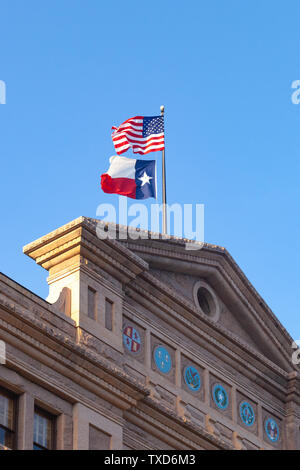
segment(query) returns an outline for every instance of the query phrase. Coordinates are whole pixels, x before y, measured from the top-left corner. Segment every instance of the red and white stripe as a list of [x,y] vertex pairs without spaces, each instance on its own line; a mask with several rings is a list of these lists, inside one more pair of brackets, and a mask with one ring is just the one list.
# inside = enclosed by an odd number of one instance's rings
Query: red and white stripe
[[164,133],[156,134],[152,134],[147,137],[143,137],[143,116],[137,116],[127,120],[118,127],[112,127],[113,132],[112,135],[112,139],[115,147],[116,153],[120,155],[132,147],[134,153],[142,154],[143,155],[155,151],[164,150]]

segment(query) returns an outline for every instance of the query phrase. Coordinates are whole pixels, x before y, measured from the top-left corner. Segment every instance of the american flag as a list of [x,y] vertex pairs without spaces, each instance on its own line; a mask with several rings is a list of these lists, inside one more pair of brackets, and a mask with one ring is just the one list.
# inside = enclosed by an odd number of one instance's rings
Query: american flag
[[132,147],[134,153],[142,154],[143,155],[155,151],[164,150],[164,116],[145,117],[141,116],[136,116],[125,121],[118,127],[112,127],[113,132],[112,137],[116,152],[120,155]]

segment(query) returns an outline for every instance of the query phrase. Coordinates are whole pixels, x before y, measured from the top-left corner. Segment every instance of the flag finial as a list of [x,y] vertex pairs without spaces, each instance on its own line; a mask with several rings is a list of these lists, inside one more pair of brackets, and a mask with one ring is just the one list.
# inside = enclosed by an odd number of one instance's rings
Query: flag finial
[[164,113],[164,105],[161,105],[160,108],[162,116]]

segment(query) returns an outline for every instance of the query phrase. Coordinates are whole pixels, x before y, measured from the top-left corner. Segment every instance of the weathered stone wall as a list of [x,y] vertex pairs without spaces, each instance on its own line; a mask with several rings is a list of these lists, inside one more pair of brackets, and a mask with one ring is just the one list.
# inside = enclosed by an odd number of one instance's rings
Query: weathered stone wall
[[[17,449],[32,449],[34,406],[38,406],[56,417],[56,447],[60,449],[83,449],[99,447],[117,449],[269,449],[299,448],[300,407],[298,370],[290,362],[290,338],[223,248],[206,246],[201,253],[186,254],[179,241],[146,240],[120,243],[114,240],[98,240],[95,230],[95,221],[81,218],[25,247],[25,252],[49,272],[49,296],[47,302],[0,274],[0,340],[5,341],[7,348],[6,364],[0,367],[0,387],[13,393],[18,400],[18,424]],[[215,306],[214,315],[204,314],[197,300],[197,287],[205,286]],[[112,302],[112,328],[105,328],[105,300]],[[89,314],[88,288],[95,292],[96,306],[94,319]],[[275,422],[275,431],[269,425]]]

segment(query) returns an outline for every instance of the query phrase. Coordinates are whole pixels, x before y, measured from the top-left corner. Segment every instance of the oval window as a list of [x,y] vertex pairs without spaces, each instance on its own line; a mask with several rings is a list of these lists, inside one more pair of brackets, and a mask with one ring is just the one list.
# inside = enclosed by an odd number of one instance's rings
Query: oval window
[[195,304],[201,312],[203,314],[207,316],[214,321],[218,321],[220,313],[220,305],[217,297],[212,288],[205,282],[201,280],[195,283],[193,291],[194,299]]
[[208,291],[208,290],[203,287],[201,287],[198,289],[197,296],[199,304],[199,305],[201,309],[206,315],[210,315],[212,312],[211,313],[211,308],[213,304],[213,300],[211,295]]

